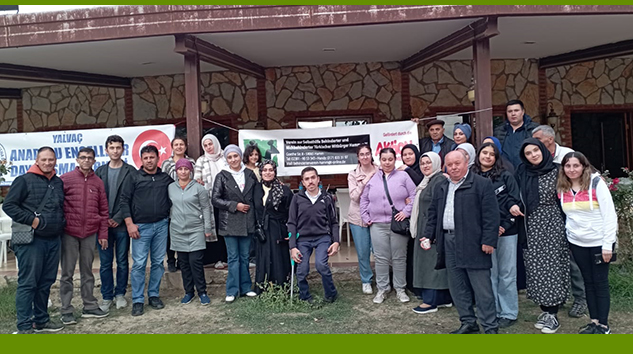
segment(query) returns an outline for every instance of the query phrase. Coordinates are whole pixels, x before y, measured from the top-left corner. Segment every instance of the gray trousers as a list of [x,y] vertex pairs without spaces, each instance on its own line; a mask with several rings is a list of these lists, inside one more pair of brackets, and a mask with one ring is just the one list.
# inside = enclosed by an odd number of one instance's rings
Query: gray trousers
[[[491,275],[490,269],[471,269],[457,268],[455,249],[455,237],[454,233],[446,233],[444,242],[446,265],[448,272],[449,289],[460,318],[461,324],[472,324],[477,323],[477,317],[485,331],[498,328],[496,313],[496,304],[492,288]],[[473,299],[474,297],[477,308],[477,313],[475,315]]]
[[571,283],[571,292],[574,298],[574,303],[586,304],[586,296],[584,280],[581,272],[574,258],[572,253],[570,252],[570,261],[571,269],[570,267]]
[[79,260],[79,264],[81,284],[80,288],[83,305],[85,310],[93,310],[98,308],[98,301],[93,294],[94,286],[94,276],[92,270],[95,248],[96,238],[96,234],[87,237],[82,239],[65,234],[62,237],[61,264],[60,295],[62,307],[61,308],[61,314],[74,313],[74,308],[71,303],[73,295],[73,277],[77,260]]
[[404,289],[406,286],[406,262],[408,237],[394,233],[390,228],[390,223],[375,223],[370,226],[370,231],[372,246],[374,251],[376,282],[379,290],[388,291],[390,287],[389,268],[392,267],[393,271],[393,284],[395,289]]

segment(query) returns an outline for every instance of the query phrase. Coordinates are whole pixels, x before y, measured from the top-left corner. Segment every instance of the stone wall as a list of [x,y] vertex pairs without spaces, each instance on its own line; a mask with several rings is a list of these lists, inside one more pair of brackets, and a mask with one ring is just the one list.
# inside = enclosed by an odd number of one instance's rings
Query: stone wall
[[339,111],[378,110],[389,120],[398,120],[402,118],[401,78],[398,64],[392,61],[384,63],[355,63],[311,66],[287,67],[276,68],[267,70],[266,92],[266,103],[269,129],[277,129],[282,127],[295,128],[294,122],[281,122],[288,112],[316,112]]
[[[472,103],[468,100],[467,93],[472,83],[472,70],[471,61],[440,61],[426,65],[411,72],[410,79],[411,112],[414,117],[425,117],[433,107],[465,107],[472,108]],[[520,99],[524,102],[527,113],[533,117],[538,115],[538,63],[534,60],[515,59],[517,60],[491,60],[491,81],[493,88],[492,96],[493,106],[503,106],[511,99]]]
[[24,131],[28,132],[48,127],[74,127],[83,125],[104,124],[108,127],[124,126],[125,110],[124,89],[70,85],[56,85],[54,86],[40,87],[24,89],[22,95],[23,109]]
[[[135,78],[132,83],[134,114],[134,124],[151,124],[152,119],[184,119],[186,115],[184,74],[177,75]],[[225,71],[226,72],[201,73],[201,89],[203,97],[208,97],[210,105],[210,116],[240,115],[242,122],[256,121],[258,116],[257,107],[257,100],[256,79],[246,75]]]
[[0,133],[16,133],[18,125],[17,124],[17,106],[18,100],[12,99],[0,99]]

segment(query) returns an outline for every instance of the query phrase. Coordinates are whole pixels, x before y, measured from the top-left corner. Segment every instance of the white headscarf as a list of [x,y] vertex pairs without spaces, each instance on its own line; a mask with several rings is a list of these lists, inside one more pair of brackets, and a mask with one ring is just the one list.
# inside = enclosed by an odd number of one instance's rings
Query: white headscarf
[[463,143],[458,145],[456,149],[461,149],[465,151],[468,155],[469,157],[468,166],[469,168],[474,164],[476,156],[476,151],[473,145],[469,143]]
[[[212,134],[207,134],[202,138],[201,143],[204,153],[205,158],[203,162],[204,166],[210,173],[209,175],[205,176],[207,180],[205,180],[205,189],[210,191],[212,188],[214,180],[217,174],[227,165],[223,156],[223,151],[217,137]],[[212,154],[207,153],[204,149],[204,142],[207,140],[211,140],[214,146],[214,153]]]
[[435,152],[430,151],[423,154],[420,158],[420,167],[421,165],[422,158],[427,157],[431,160],[432,164],[432,172],[427,177],[426,174],[420,184],[416,188],[416,195],[412,207],[412,211],[410,219],[410,229],[411,235],[415,240],[417,237],[417,221],[419,213],[419,202],[421,195],[422,191],[427,187],[430,180],[433,176],[441,172],[441,157]]

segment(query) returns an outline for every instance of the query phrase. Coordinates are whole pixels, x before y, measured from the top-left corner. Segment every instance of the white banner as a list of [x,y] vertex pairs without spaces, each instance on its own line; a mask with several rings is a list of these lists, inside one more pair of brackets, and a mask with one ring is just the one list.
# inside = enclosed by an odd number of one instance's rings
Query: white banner
[[357,165],[356,149],[360,144],[370,143],[376,164],[378,160],[378,153],[382,148],[391,147],[397,152],[397,166],[401,165],[400,150],[404,145],[411,144],[418,146],[418,129],[416,123],[409,121],[396,122],[340,127],[309,129],[253,130],[239,130],[239,143],[242,150],[249,144],[257,144],[264,158],[272,159],[278,163],[278,176],[298,176],[303,168],[309,166],[315,167],[320,174],[346,174]]
[[79,149],[83,147],[90,147],[94,149],[96,157],[95,169],[99,166],[108,162],[109,158],[106,152],[105,141],[109,135],[120,135],[125,142],[122,159],[137,168],[141,168],[140,152],[141,148],[147,145],[155,145],[159,151],[160,164],[172,155],[171,142],[175,134],[175,125],[157,125],[149,126],[63,131],[38,132],[32,133],[0,134],[0,160],[6,160],[11,163],[9,174],[4,176],[5,180],[1,185],[9,185],[18,176],[26,173],[35,161],[38,149],[43,146],[50,146],[55,150],[57,161],[56,169],[58,176],[75,169],[76,157]]

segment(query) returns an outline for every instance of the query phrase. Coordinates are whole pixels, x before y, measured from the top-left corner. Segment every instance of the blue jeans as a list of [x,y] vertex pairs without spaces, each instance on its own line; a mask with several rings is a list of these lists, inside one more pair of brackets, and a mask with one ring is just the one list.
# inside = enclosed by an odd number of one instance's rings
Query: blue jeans
[[371,283],[373,277],[373,273],[370,264],[371,247],[372,247],[369,227],[363,227],[349,223],[349,224],[358,258],[360,275],[362,284]]
[[226,284],[226,296],[235,296],[244,295],[251,290],[252,284],[249,271],[249,259],[251,239],[251,235],[247,236],[224,236],[227,251],[228,269],[228,274]]
[[16,296],[17,330],[29,330],[34,324],[45,324],[50,320],[47,307],[51,287],[56,279],[61,253],[61,237],[45,238],[34,237],[33,243],[25,245],[12,245],[19,264],[18,281]]
[[[129,268],[128,259],[130,239],[124,225],[120,230],[109,228],[108,233],[108,248],[103,251],[99,245],[97,247],[99,251],[100,263],[101,293],[104,300],[113,300],[114,296],[125,295],[129,276]],[[116,289],[114,286],[113,269],[112,265],[115,252],[116,248],[116,262],[117,266],[116,279]]]
[[518,299],[518,293],[516,284],[517,278],[516,258],[517,254],[516,251],[518,235],[506,235],[498,238],[497,246],[492,255],[492,264],[491,273],[492,287],[496,304],[497,317],[516,320],[519,312]]
[[148,288],[148,297],[158,297],[161,280],[164,273],[164,266],[163,262],[165,257],[168,225],[168,218],[153,223],[137,224],[140,236],[138,239],[132,239],[132,254],[133,264],[131,273],[132,293],[132,299],[133,303],[144,303],[145,276],[147,260],[150,255],[151,267]]
[[325,235],[320,237],[299,238],[297,241],[297,247],[302,256],[302,261],[297,266],[297,277],[301,300],[310,300],[312,297],[309,291],[309,287],[307,279],[310,269],[310,258],[313,250],[315,250],[315,267],[321,276],[323,285],[325,298],[333,299],[337,295],[337,291],[334,285],[331,272],[328,263],[329,258],[327,251],[331,243],[331,239],[329,235]]

